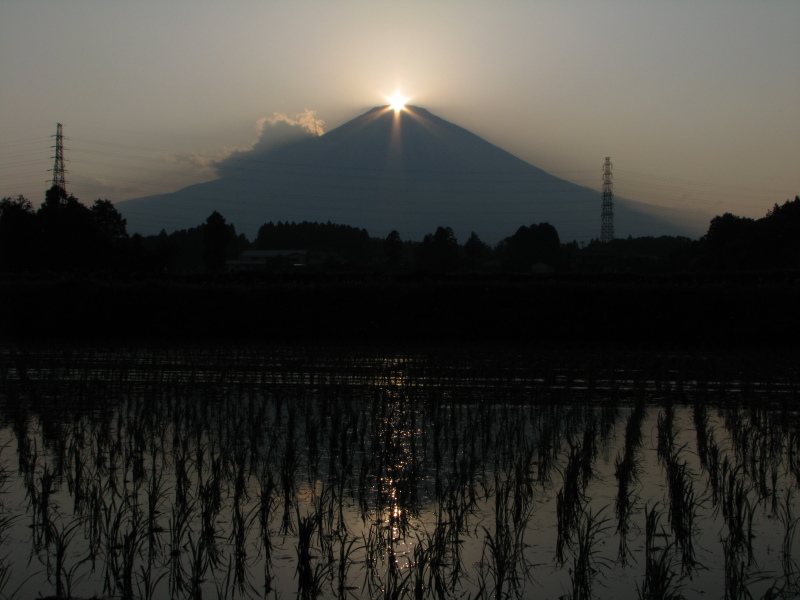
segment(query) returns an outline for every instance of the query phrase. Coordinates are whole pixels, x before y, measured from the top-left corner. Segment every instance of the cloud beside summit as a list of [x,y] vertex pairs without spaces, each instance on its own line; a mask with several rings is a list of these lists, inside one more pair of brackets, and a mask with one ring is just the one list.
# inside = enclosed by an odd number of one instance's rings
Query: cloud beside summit
[[324,133],[324,121],[317,118],[316,111],[307,109],[304,112],[292,115],[277,112],[271,117],[263,117],[257,121],[258,138],[250,147],[235,149],[226,153],[223,157],[213,161],[213,166],[220,177],[235,176],[251,165],[267,158],[268,154],[279,148],[305,140],[317,137]]

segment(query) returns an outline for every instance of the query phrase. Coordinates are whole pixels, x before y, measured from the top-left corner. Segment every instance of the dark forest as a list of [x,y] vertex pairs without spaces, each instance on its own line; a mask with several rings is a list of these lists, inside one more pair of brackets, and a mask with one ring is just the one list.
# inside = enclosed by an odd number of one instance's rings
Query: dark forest
[[48,337],[131,339],[138,337],[301,340],[440,341],[538,341],[610,340],[651,343],[664,342],[746,343],[770,340],[792,344],[799,326],[792,320],[800,293],[800,198],[773,205],[760,220],[726,213],[711,220],[707,234],[696,241],[678,236],[621,238],[608,242],[564,242],[549,223],[524,224],[493,247],[483,242],[476,232],[461,243],[444,223],[420,241],[404,240],[396,230],[383,239],[371,237],[366,230],[336,223],[265,223],[250,241],[217,211],[194,228],[145,237],[127,232],[125,220],[110,201],[100,199],[88,206],[54,186],[38,209],[22,196],[0,200],[0,280],[5,318],[0,334],[7,340]]

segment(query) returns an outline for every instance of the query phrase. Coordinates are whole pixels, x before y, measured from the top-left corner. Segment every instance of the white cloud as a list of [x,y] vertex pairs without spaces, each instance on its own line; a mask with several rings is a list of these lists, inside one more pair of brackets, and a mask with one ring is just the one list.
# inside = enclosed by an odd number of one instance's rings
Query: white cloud
[[260,137],[264,134],[268,125],[275,125],[282,122],[294,126],[299,126],[309,133],[319,136],[324,134],[324,121],[317,118],[315,110],[305,109],[302,113],[298,113],[290,116],[283,113],[275,112],[272,117],[263,117],[257,121],[257,130]]
[[291,115],[277,112],[270,117],[261,117],[256,123],[258,138],[250,147],[231,149],[227,149],[211,162],[219,176],[236,175],[241,169],[243,164],[249,165],[245,168],[252,168],[252,163],[268,159],[267,155],[276,148],[299,142],[311,138],[318,137],[324,133],[324,121],[316,117],[316,111],[305,108],[303,112]]

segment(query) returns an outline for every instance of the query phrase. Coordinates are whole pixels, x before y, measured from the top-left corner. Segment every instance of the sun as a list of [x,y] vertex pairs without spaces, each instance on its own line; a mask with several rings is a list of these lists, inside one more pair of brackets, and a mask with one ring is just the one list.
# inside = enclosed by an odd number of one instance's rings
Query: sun
[[390,104],[390,108],[397,112],[405,109],[405,105],[408,100],[409,99],[402,96],[399,91],[392,96],[387,98]]

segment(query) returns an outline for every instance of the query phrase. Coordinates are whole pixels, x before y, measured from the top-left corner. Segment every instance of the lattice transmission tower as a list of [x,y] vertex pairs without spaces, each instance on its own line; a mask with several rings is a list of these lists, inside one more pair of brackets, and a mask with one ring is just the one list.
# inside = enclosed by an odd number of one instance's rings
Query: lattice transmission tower
[[603,169],[602,206],[602,220],[600,242],[608,242],[614,239],[613,205],[612,164],[609,157],[606,157]]
[[57,133],[50,137],[54,137],[56,141],[54,148],[55,148],[54,165],[52,171],[52,186],[57,186],[66,192],[66,183],[65,176],[66,172],[64,164],[64,152],[63,143],[62,124],[57,122]]

